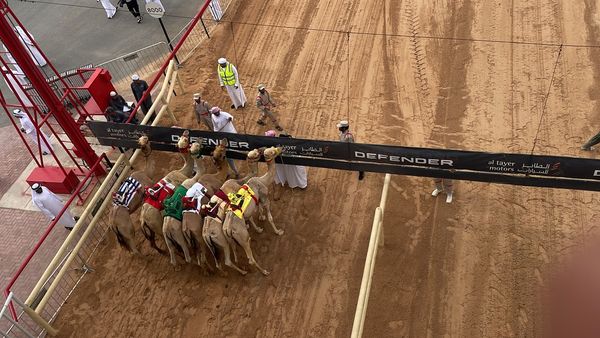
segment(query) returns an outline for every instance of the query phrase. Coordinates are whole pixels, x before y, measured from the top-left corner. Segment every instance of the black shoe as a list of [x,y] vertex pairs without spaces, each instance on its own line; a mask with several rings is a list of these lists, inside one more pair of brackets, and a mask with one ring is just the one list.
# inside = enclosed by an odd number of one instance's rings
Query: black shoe
[[235,109],[236,109],[236,107],[233,103],[230,107],[230,108]]
[[66,230],[71,231],[74,229],[71,227],[65,227]]
[[264,124],[266,123],[260,120],[259,119],[256,123],[262,126],[266,125]]
[[79,216],[75,216],[72,218],[76,221],[77,221],[81,218]]
[[275,126],[276,130],[281,131],[283,131],[283,128],[280,126],[276,126],[276,128]]
[[364,172],[359,172],[359,177],[358,178],[359,180],[363,180],[364,178]]
[[44,155],[48,155],[49,153],[44,151],[42,154]]

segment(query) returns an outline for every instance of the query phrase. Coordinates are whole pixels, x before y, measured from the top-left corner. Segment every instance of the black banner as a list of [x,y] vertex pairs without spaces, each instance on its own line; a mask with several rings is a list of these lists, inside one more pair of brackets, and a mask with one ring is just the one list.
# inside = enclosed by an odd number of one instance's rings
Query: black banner
[[[337,142],[290,138],[277,138],[254,135],[223,133],[194,130],[190,130],[191,142],[202,140],[206,155],[218,144],[220,139],[227,138],[229,143],[227,157],[245,160],[246,152],[260,147],[277,146],[284,148],[284,154],[276,161],[282,163],[357,171],[365,171],[431,177],[436,177],[520,185],[600,191],[600,160],[565,157],[465,151]],[[139,136],[148,135],[152,149],[177,152],[176,143],[184,129],[146,126],[91,121],[87,124],[102,145],[136,148]]]

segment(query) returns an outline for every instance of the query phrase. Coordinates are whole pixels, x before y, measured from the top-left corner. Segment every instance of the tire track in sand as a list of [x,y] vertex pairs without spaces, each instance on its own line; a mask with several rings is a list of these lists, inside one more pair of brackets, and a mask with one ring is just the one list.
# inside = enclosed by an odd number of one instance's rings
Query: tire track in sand
[[[448,290],[448,273],[454,270],[454,251],[452,247],[453,233],[449,232],[443,224],[445,220],[441,219],[443,214],[437,209],[442,208],[443,201],[437,200],[431,217],[423,225],[423,233],[427,234],[419,243],[415,251],[419,257],[427,257],[428,265],[421,264],[414,279],[422,282],[417,284],[414,298],[411,305],[410,322],[414,324],[410,327],[409,336],[423,336],[426,331],[429,336],[437,337],[446,335],[448,329],[447,320],[452,317],[444,312],[450,308],[445,304]],[[462,138],[458,137],[462,130],[461,122],[466,112],[469,101],[467,87],[467,70],[471,60],[471,45],[467,42],[456,42],[448,40],[440,43],[440,48],[443,52],[436,61],[440,66],[438,99],[436,103],[433,130],[430,138],[434,146],[456,148],[461,145]],[[471,37],[473,10],[471,1],[466,0],[461,3],[457,1],[452,2],[449,9],[450,15],[442,31],[449,32],[449,36],[464,38]],[[438,257],[445,257],[441,261]]]

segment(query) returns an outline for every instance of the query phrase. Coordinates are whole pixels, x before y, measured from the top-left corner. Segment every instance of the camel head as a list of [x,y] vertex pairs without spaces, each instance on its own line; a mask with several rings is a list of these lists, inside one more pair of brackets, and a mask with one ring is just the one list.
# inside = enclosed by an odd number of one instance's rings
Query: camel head
[[262,153],[259,149],[255,149],[248,152],[247,156],[247,160],[250,162],[255,162],[259,161],[262,154]]
[[185,152],[187,151],[190,144],[189,137],[189,131],[187,130],[185,131],[184,131],[177,144],[178,148],[180,152]]
[[149,140],[148,136],[144,135],[145,136],[141,136],[138,140],[138,144],[140,147],[142,151],[142,152],[146,157],[150,155],[151,151],[149,144]]
[[271,147],[264,150],[264,156],[266,161],[269,162],[276,158],[278,156],[282,153],[282,148],[276,147]]
[[200,144],[202,143],[195,142],[191,144],[190,149],[190,155],[195,158],[199,158],[202,156],[202,152],[203,146]]
[[226,152],[227,148],[226,148],[228,143],[226,139],[223,139],[215,148],[212,153],[212,156],[215,163],[219,165],[225,161],[226,157]]

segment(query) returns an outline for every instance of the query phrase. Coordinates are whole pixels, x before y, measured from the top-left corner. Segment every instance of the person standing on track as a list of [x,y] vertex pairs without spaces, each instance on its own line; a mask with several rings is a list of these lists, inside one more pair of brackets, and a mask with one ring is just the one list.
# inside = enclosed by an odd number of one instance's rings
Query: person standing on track
[[[215,106],[211,108],[212,122],[214,131],[217,132],[234,133],[238,133],[233,124],[233,116],[227,112],[223,112],[220,108]],[[227,157],[227,161],[229,162],[230,167],[234,173],[236,178],[239,178],[239,173],[233,159]]]
[[444,192],[445,192],[447,196],[446,199],[446,203],[451,203],[453,199],[453,180],[449,179],[435,178],[434,181],[436,189],[432,192],[432,196],[437,197],[439,193]]
[[[356,142],[355,141],[353,134],[349,131],[349,122],[344,120],[342,121],[338,122],[337,127],[339,131],[339,136],[340,142],[352,143]],[[359,171],[358,179],[363,181],[364,177],[364,171]]]
[[232,64],[222,57],[217,60],[219,65],[217,69],[220,85],[223,90],[227,90],[229,96],[232,102],[231,108],[236,109],[245,107],[246,97],[243,89],[240,83],[239,79],[239,75],[236,67]]
[[264,127],[266,125],[264,121],[267,117],[272,121],[278,131],[282,131],[283,129],[278,123],[271,109],[276,106],[276,105],[271,96],[264,85],[260,84],[258,87],[258,94],[256,98],[256,106],[260,109],[261,113],[259,118],[256,123]]
[[203,123],[209,130],[214,131],[210,110],[210,104],[206,101],[201,99],[201,94],[196,92],[193,96],[194,104],[193,102],[194,112],[198,124]]
[[582,150],[587,151],[591,151],[593,146],[598,145],[596,144],[600,143],[600,133],[599,133],[594,136],[582,146],[581,147]]

